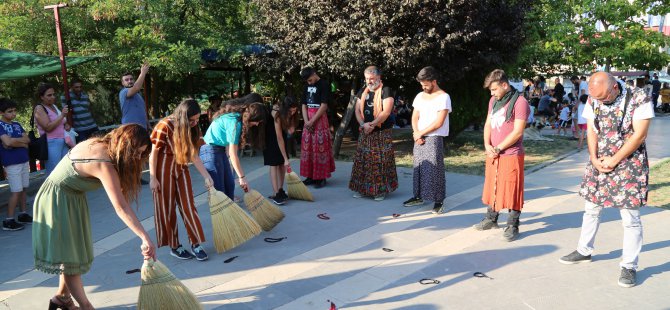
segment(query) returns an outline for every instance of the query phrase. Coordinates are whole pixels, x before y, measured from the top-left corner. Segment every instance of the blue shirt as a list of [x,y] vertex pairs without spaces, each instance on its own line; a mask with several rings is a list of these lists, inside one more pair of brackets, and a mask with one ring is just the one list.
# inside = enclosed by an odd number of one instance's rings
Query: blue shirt
[[[28,148],[20,147],[16,148],[12,147],[6,148],[1,142],[0,153],[1,161],[2,165],[6,167],[11,165],[22,164],[28,162],[29,158],[28,153]],[[7,123],[0,120],[0,136],[7,135],[11,138],[18,138],[22,137],[25,132],[21,125],[17,122]]]
[[231,144],[239,145],[242,129],[240,114],[236,112],[221,115],[212,122],[207,131],[204,137],[204,141],[208,144],[219,146],[227,146]]
[[144,99],[142,97],[139,92],[128,98],[127,94],[130,88],[125,88],[120,91],[119,96],[120,105],[121,107],[122,117],[121,124],[138,124],[144,127],[145,129],[148,128],[146,111]]

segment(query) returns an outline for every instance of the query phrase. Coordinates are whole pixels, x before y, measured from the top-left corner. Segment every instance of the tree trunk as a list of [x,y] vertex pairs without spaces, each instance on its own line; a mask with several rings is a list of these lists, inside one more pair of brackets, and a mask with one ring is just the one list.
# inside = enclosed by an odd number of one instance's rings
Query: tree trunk
[[611,71],[611,67],[612,59],[611,57],[607,57],[606,60],[605,68],[605,72],[609,72]]
[[335,158],[338,158],[342,142],[347,129],[351,120],[354,115],[355,111],[354,111],[356,104],[358,98],[355,96],[357,87],[356,88],[355,80],[352,80],[351,84],[352,86],[350,96],[350,100],[345,113],[344,117],[341,121],[335,136],[333,148],[333,153]]

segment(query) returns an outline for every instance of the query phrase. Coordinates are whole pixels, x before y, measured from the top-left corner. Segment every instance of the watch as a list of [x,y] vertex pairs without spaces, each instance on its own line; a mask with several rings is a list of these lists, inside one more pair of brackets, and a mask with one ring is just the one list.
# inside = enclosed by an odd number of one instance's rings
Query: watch
[[502,151],[497,147],[494,147],[494,151],[497,155],[498,154]]

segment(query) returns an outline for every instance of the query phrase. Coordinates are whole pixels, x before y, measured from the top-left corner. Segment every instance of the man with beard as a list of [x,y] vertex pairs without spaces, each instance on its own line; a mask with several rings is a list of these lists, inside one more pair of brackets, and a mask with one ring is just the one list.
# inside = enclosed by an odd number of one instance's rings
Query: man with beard
[[121,124],[129,124],[133,123],[141,125],[146,129],[150,128],[144,100],[140,92],[147,73],[150,67],[147,63],[144,63],[141,68],[140,74],[136,81],[130,72],[123,74],[121,81],[124,88],[119,92],[119,98],[122,115]]
[[414,143],[413,156],[413,197],[403,203],[407,207],[422,205],[425,200],[434,201],[433,214],[441,214],[446,193],[446,179],[445,174],[443,137],[448,136],[449,132],[449,114],[452,109],[450,96],[438,86],[437,81],[440,73],[433,67],[429,66],[421,69],[416,78],[421,85],[423,91],[416,96],[413,102],[412,126]]
[[485,77],[484,87],[489,89],[492,97],[489,101],[489,107],[483,135],[486,157],[485,180],[482,198],[482,202],[488,206],[485,218],[473,227],[477,230],[486,230],[498,227],[497,221],[500,210],[509,209],[509,214],[507,221],[507,226],[504,230],[503,237],[505,241],[514,241],[519,235],[519,219],[524,199],[524,159],[523,134],[530,109],[527,101],[519,92],[510,85],[504,70],[495,69]]
[[360,125],[360,133],[357,146],[357,150],[354,158],[349,189],[354,191],[354,198],[371,197],[376,201],[383,201],[387,194],[397,190],[398,182],[394,156],[394,151],[392,137],[392,130],[393,124],[389,117],[393,110],[394,100],[390,87],[384,87],[381,78],[381,71],[375,66],[369,66],[364,72],[366,86],[358,92],[357,97],[359,98],[355,109],[356,117]]

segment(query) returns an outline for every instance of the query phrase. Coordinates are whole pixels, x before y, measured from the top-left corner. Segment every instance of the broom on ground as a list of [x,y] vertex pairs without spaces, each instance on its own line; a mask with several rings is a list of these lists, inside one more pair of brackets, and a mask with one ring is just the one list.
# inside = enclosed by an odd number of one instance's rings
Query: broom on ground
[[270,231],[280,222],[281,222],[285,215],[282,211],[264,198],[258,191],[250,189],[245,189],[244,202],[247,208],[251,213],[252,216],[264,231]]
[[312,195],[309,191],[306,185],[302,182],[297,174],[293,172],[290,166],[287,167],[286,175],[288,195],[290,198],[299,199],[297,200],[315,201]]
[[201,309],[203,308],[193,293],[176,278],[165,265],[152,259],[149,259],[144,261],[141,271],[141,278],[142,282],[139,295],[137,309],[144,310],[166,310]]
[[210,212],[212,219],[214,242],[217,254],[231,249],[243,243],[260,234],[262,228],[247,213],[228,197],[223,193],[211,188],[209,194],[209,198]]

